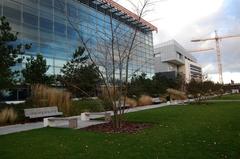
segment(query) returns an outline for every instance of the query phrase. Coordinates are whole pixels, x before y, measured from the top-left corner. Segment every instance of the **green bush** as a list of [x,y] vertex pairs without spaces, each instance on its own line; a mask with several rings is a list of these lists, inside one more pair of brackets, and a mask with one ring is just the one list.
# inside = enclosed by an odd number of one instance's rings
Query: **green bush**
[[79,115],[83,112],[100,112],[105,111],[105,109],[103,101],[98,99],[82,99],[84,100],[72,101],[72,105],[73,109],[72,110],[71,115]]

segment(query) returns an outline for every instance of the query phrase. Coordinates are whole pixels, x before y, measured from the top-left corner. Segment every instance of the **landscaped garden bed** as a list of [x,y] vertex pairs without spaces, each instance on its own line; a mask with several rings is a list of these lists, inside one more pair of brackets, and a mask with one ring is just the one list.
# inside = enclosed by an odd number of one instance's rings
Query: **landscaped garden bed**
[[114,129],[113,128],[113,123],[111,122],[95,125],[88,127],[82,129],[84,130],[97,132],[112,133],[129,133],[131,134],[138,133],[144,130],[144,129],[152,127],[153,125],[149,123],[145,123],[129,122],[123,121],[121,124],[120,128],[116,130]]

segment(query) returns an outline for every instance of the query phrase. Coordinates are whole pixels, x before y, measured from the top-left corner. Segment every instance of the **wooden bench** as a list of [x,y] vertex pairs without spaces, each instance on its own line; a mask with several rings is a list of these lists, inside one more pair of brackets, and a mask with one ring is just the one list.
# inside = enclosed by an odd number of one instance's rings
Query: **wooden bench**
[[[83,121],[87,121],[91,119],[95,118],[99,116],[100,117],[105,117],[105,121],[110,121],[111,119],[111,113],[109,112],[83,112],[85,113],[81,113],[81,120]],[[95,117],[93,117],[94,115]]]
[[24,109],[24,114],[25,116],[31,118],[29,119],[40,118],[45,117],[58,116],[63,115],[63,113],[58,111],[58,109],[55,105],[54,107],[44,107],[38,108]]
[[49,127],[47,126],[52,127],[56,127],[57,125],[55,121],[68,121],[68,127],[71,128],[77,128],[78,126],[78,118],[76,117],[61,117],[63,118],[59,117],[51,117],[49,118],[44,118],[44,127]]

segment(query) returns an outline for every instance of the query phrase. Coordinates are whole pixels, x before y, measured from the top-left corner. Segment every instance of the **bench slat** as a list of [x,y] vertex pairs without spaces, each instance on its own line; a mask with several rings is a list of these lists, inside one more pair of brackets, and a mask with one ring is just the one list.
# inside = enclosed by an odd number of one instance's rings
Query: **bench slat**
[[77,120],[79,118],[75,117],[74,118],[72,117],[61,117],[63,118],[59,117],[61,118],[57,117],[55,118],[48,118],[49,121],[64,120],[67,120],[65,121],[72,120]]
[[62,112],[58,112],[58,108],[55,106],[53,107],[44,107],[38,108],[24,109],[24,113],[26,117],[28,117],[32,119],[33,118],[45,117],[54,116],[63,115],[63,113]]
[[84,114],[89,115],[108,115],[112,113],[108,112],[87,112]]

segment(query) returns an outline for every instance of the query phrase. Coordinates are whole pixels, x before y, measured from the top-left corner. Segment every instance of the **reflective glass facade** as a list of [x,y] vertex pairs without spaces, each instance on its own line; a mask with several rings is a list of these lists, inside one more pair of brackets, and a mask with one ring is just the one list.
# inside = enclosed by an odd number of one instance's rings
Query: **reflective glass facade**
[[[101,47],[107,40],[105,35],[106,40],[100,39],[101,34],[109,34],[110,26],[109,15],[99,11],[97,8],[98,6],[93,7],[76,0],[0,0],[0,14],[6,16],[12,27],[13,31],[19,32],[18,41],[20,43],[32,43],[32,48],[25,53],[28,55],[35,55],[40,52],[47,60],[48,65],[50,65],[49,74],[59,74],[61,68],[72,56],[72,54],[80,44],[79,36],[75,29],[77,28],[81,36],[88,42],[88,46],[94,54],[93,58],[101,65],[101,63],[105,58],[106,50],[101,49]],[[138,43],[134,49],[134,54],[131,58],[129,69],[129,74],[135,71],[147,73],[150,77],[154,73],[153,60],[153,40],[151,31],[145,32],[139,30],[137,34],[136,43]],[[121,25],[119,28],[119,35],[123,35],[126,39],[131,35],[123,34],[133,30],[132,26],[131,26],[126,23]],[[114,25],[117,25],[119,21],[114,18]],[[123,39],[120,43],[124,46],[126,44]]]

